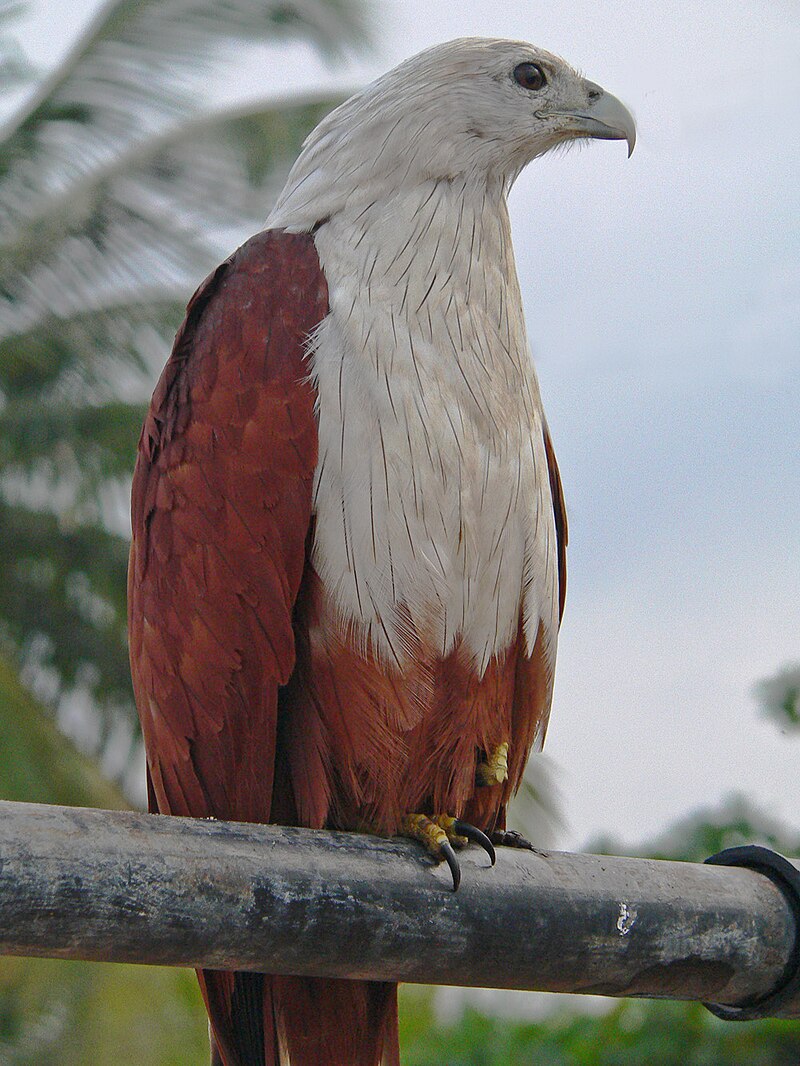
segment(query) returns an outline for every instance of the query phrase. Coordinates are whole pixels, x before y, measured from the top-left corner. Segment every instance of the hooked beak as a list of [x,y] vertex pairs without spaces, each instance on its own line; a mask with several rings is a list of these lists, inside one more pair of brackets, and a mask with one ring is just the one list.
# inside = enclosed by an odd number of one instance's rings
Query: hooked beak
[[617,98],[594,83],[588,81],[584,83],[589,95],[588,105],[580,110],[557,112],[558,117],[568,120],[565,129],[571,136],[613,140],[626,140],[628,147],[628,158],[632,154],[636,139],[636,130],[635,121],[631,113]]

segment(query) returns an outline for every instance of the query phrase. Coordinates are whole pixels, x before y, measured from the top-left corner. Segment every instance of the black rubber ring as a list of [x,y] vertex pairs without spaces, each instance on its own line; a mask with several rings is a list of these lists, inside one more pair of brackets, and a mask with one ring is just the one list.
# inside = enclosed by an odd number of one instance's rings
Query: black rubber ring
[[[790,861],[778,853],[762,846],[749,845],[726,849],[706,859],[707,864],[750,868],[766,876],[781,890],[794,916],[795,928],[794,944],[783,973],[773,990],[767,994],[733,1006],[709,1003],[704,1004],[711,1013],[724,1020],[745,1021],[781,1016],[781,1005],[793,1000],[800,1002],[800,870]],[[797,1017],[796,1008],[789,1016]]]

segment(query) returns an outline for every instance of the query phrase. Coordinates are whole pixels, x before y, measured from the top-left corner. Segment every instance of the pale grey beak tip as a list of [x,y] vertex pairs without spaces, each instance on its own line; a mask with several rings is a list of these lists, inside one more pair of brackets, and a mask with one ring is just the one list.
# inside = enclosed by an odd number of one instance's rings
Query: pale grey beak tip
[[582,131],[586,136],[602,139],[611,139],[626,140],[628,148],[628,159],[632,155],[636,141],[636,124],[632,114],[619,99],[592,82],[584,82],[585,87],[589,94],[589,106],[577,113],[573,113],[575,119],[584,123]]

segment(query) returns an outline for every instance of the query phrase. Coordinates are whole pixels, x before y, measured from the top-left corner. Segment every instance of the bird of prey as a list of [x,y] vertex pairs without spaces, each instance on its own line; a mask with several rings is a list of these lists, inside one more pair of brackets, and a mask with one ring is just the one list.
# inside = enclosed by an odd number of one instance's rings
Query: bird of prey
[[[528,755],[542,744],[550,709],[558,627],[564,603],[567,528],[561,486],[529,348],[511,241],[506,195],[523,166],[553,148],[582,137],[634,141],[634,119],[618,100],[554,55],[523,42],[468,37],[434,47],[399,65],[328,115],[310,135],[264,228],[206,278],[191,300],[144,424],[132,492],[133,540],[129,584],[130,644],[136,698],[145,737],[150,810],[171,814],[413,836],[460,874],[453,846],[515,842],[505,831],[506,806],[519,786]],[[229,1066],[369,1066],[398,1063],[395,985],[207,971],[199,974],[212,1028],[213,1061]]]

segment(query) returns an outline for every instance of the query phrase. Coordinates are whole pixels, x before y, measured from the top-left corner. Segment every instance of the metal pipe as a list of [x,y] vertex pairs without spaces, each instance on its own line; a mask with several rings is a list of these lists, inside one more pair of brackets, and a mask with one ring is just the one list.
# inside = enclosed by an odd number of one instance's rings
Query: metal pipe
[[[791,902],[771,879],[751,869],[640,859],[499,849],[495,868],[476,846],[461,853],[463,877],[459,892],[452,892],[450,874],[411,842],[346,833],[4,802],[0,804],[0,953],[371,979],[709,1001],[730,1006],[766,996],[782,984],[796,952],[799,931]],[[780,1004],[779,1015],[800,1018],[800,993]]]

